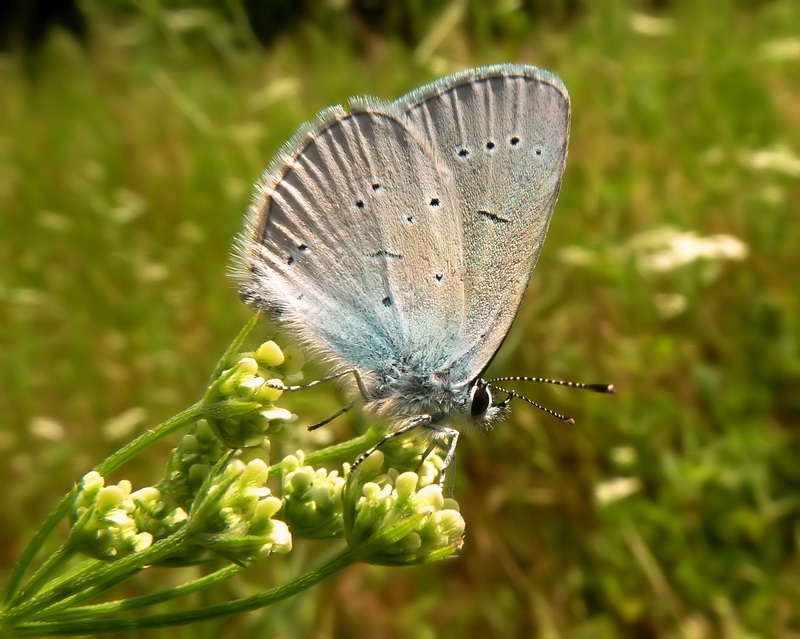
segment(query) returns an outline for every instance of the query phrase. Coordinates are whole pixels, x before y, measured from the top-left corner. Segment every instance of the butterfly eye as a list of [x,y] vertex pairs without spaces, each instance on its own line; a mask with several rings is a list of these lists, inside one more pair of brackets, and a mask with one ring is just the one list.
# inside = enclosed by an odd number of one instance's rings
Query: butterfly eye
[[476,384],[473,391],[471,405],[471,415],[474,417],[478,417],[486,413],[491,403],[491,396],[485,384],[479,381]]

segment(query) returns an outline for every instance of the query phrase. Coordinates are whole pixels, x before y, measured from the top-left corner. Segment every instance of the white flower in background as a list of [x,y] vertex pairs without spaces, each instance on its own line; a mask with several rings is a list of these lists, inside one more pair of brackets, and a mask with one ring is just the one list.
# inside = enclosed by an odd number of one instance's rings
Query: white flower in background
[[214,25],[215,19],[211,12],[200,9],[183,9],[179,10],[168,11],[164,15],[164,23],[169,30],[179,33],[206,29],[210,28]]
[[740,160],[742,164],[756,171],[769,171],[781,173],[794,177],[800,176],[800,158],[788,147],[784,145],[777,145],[770,149],[762,149],[740,153]]
[[800,37],[788,37],[764,43],[760,48],[759,55],[764,61],[778,62],[800,60]]
[[701,156],[702,162],[710,166],[719,166],[728,161],[727,155],[724,149],[717,146],[707,149]]
[[633,447],[627,446],[621,446],[611,449],[610,454],[611,460],[617,465],[621,467],[629,467],[633,465],[637,462],[638,458],[637,452]]
[[259,111],[281,101],[292,101],[297,99],[301,92],[302,85],[299,79],[294,77],[285,77],[271,80],[262,90],[253,93],[249,101],[249,105],[254,111]]
[[595,498],[599,504],[604,505],[612,503],[633,495],[641,489],[641,481],[635,477],[618,477],[599,483],[595,485],[594,494]]
[[672,19],[652,16],[641,13],[633,13],[630,18],[630,27],[633,32],[645,36],[658,37],[668,35],[673,32],[674,26]]
[[703,237],[693,232],[679,231],[669,226],[642,233],[632,238],[629,245],[644,270],[654,272],[668,272],[689,264],[700,259],[716,261],[741,261],[748,255],[748,247],[740,240],[730,235],[722,234]]
[[571,245],[563,248],[558,252],[558,260],[565,265],[582,267],[591,266],[595,263],[597,258],[593,252],[583,247],[575,245]]
[[670,319],[679,315],[688,308],[688,301],[685,295],[674,293],[657,293],[653,295],[653,302],[656,309],[662,318],[666,319]]
[[113,417],[103,424],[102,429],[104,437],[110,440],[119,439],[133,434],[141,427],[146,420],[148,416],[147,410],[141,407],[132,407]]
[[41,211],[38,216],[38,221],[41,227],[46,230],[56,232],[64,232],[69,230],[71,226],[71,222],[69,218],[63,214],[47,210],[45,211]]
[[100,204],[103,214],[113,222],[120,225],[125,225],[135,220],[143,215],[146,211],[146,200],[138,193],[128,189],[120,188],[115,191],[114,198],[115,202],[109,208],[104,201]]
[[62,441],[65,437],[65,431],[63,425],[57,421],[48,417],[40,416],[32,419],[27,432],[40,439],[53,442]]
[[776,184],[769,184],[761,186],[763,187],[755,193],[757,197],[761,199],[765,204],[773,207],[777,207],[785,205],[787,198],[786,189]]

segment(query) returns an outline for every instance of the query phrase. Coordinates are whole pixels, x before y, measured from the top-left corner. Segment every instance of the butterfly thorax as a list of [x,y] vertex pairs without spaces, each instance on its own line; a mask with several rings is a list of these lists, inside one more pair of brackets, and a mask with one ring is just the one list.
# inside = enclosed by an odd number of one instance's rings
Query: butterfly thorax
[[491,405],[491,398],[488,404],[476,413],[474,409],[475,387],[487,388],[481,380],[466,382],[453,379],[449,370],[441,370],[426,374],[415,373],[394,367],[392,370],[372,379],[367,388],[370,394],[365,405],[366,409],[389,421],[397,421],[429,415],[433,427],[448,427],[460,429],[471,425],[486,428],[507,412]]

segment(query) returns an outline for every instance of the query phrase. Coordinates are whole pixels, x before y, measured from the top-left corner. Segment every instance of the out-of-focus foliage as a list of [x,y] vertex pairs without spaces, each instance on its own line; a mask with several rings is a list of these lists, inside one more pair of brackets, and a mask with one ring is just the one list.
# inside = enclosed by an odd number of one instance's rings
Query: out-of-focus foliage
[[[468,433],[460,447],[456,493],[468,527],[460,558],[443,565],[409,569],[355,568],[296,601],[223,627],[225,632],[266,636],[431,637],[435,636],[694,637],[788,636],[800,628],[800,433],[799,245],[795,220],[800,191],[800,7],[794,1],[705,3],[475,2],[170,2],[141,1],[79,3],[88,29],[78,41],[56,27],[37,49],[0,58],[0,450],[3,456],[2,565],[13,563],[27,534],[72,483],[126,438],[197,399],[215,358],[248,316],[225,275],[231,238],[238,231],[254,179],[300,123],[354,93],[391,99],[446,72],[483,63],[520,60],[549,68],[564,78],[573,99],[573,127],[567,172],[547,243],[519,318],[490,372],[615,382],[621,393],[614,399],[522,385],[521,392],[577,418],[570,428],[522,404],[493,434]],[[281,444],[288,451],[345,439],[368,420],[357,413],[310,435],[300,426],[283,429]],[[286,398],[310,423],[334,412],[345,400],[330,388]],[[296,556],[240,583],[239,595],[280,582],[303,569]],[[153,480],[145,459],[125,476]],[[142,592],[164,584],[139,583]]]

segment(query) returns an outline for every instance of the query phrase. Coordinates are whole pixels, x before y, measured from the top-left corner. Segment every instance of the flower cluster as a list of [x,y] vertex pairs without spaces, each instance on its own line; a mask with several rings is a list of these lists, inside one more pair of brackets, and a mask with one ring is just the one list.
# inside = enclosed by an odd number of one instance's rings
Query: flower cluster
[[415,470],[426,477],[423,485],[437,481],[442,459],[437,455],[431,455],[429,447],[430,441],[423,434],[411,432],[408,436],[390,438],[380,449],[384,456],[384,462],[387,467],[402,470]]
[[201,487],[208,477],[212,469],[226,451],[226,450],[206,419],[201,419],[181,439],[177,447],[171,452],[164,479],[158,485],[159,489],[188,511]]
[[246,564],[274,553],[288,553],[292,547],[292,537],[286,524],[280,520],[272,519],[282,506],[281,500],[273,495],[266,485],[270,470],[264,461],[256,459],[246,464],[236,459],[229,462],[220,473],[212,477],[203,487],[202,493],[192,510],[189,522],[190,534],[188,538],[191,543],[226,557],[239,564]]
[[[350,548],[363,548],[362,560],[373,564],[394,565],[423,563],[441,559],[456,552],[462,546],[465,524],[454,499],[444,498],[441,486],[433,482],[439,475],[430,470],[442,466],[436,455],[429,455],[420,473],[410,472],[399,473],[392,469],[382,473],[384,458],[378,450],[364,461],[357,472],[349,477],[343,492],[345,537]],[[403,532],[400,537],[392,533]]]
[[297,455],[289,455],[281,463],[284,473],[282,482],[284,503],[283,508],[283,515],[296,537],[307,538],[319,538],[340,537],[344,534],[343,519],[342,491],[346,479],[335,470],[329,471],[323,468],[314,468],[304,464],[304,456],[302,451],[297,451]]
[[289,358],[275,342],[269,341],[260,346],[255,352],[243,355],[229,368],[225,369],[210,387],[205,399],[207,404],[216,406],[218,413],[209,410],[208,423],[223,443],[230,448],[247,448],[261,445],[268,433],[278,431],[284,423],[294,420],[295,416],[286,409],[275,406],[274,402],[281,396],[285,387],[284,380],[293,381],[303,378],[299,371],[303,362],[299,354],[292,352]]
[[279,497],[267,485],[271,470],[262,458],[244,463],[232,449],[261,445],[260,455],[269,454],[269,438],[276,426],[295,418],[289,411],[273,405],[285,388],[283,380],[298,381],[301,361],[295,353],[290,358],[271,340],[254,351],[231,356],[232,366],[221,366],[203,401],[203,415],[172,451],[164,478],[155,486],[132,492],[129,481],[106,487],[103,477],[95,472],[85,475],[73,509],[72,548],[98,558],[110,560],[140,552],[180,529],[184,538],[149,562],[164,565],[186,565],[220,555],[242,566],[275,553],[289,553],[294,538],[317,539],[343,537],[354,557],[371,563],[392,565],[422,563],[446,557],[460,548],[465,526],[455,501],[443,497],[440,481],[442,458],[429,452],[426,441],[414,438],[395,438],[367,458],[354,473],[346,463],[340,471],[309,466],[302,450],[280,462],[281,478]]
[[70,534],[69,545],[78,550],[99,559],[117,559],[147,549],[154,541],[170,535],[183,525],[187,518],[186,512],[180,508],[170,508],[166,506],[158,489],[150,486],[134,492],[129,481],[124,480],[115,485],[106,486],[104,477],[94,470],[83,476],[72,513],[73,526]]

